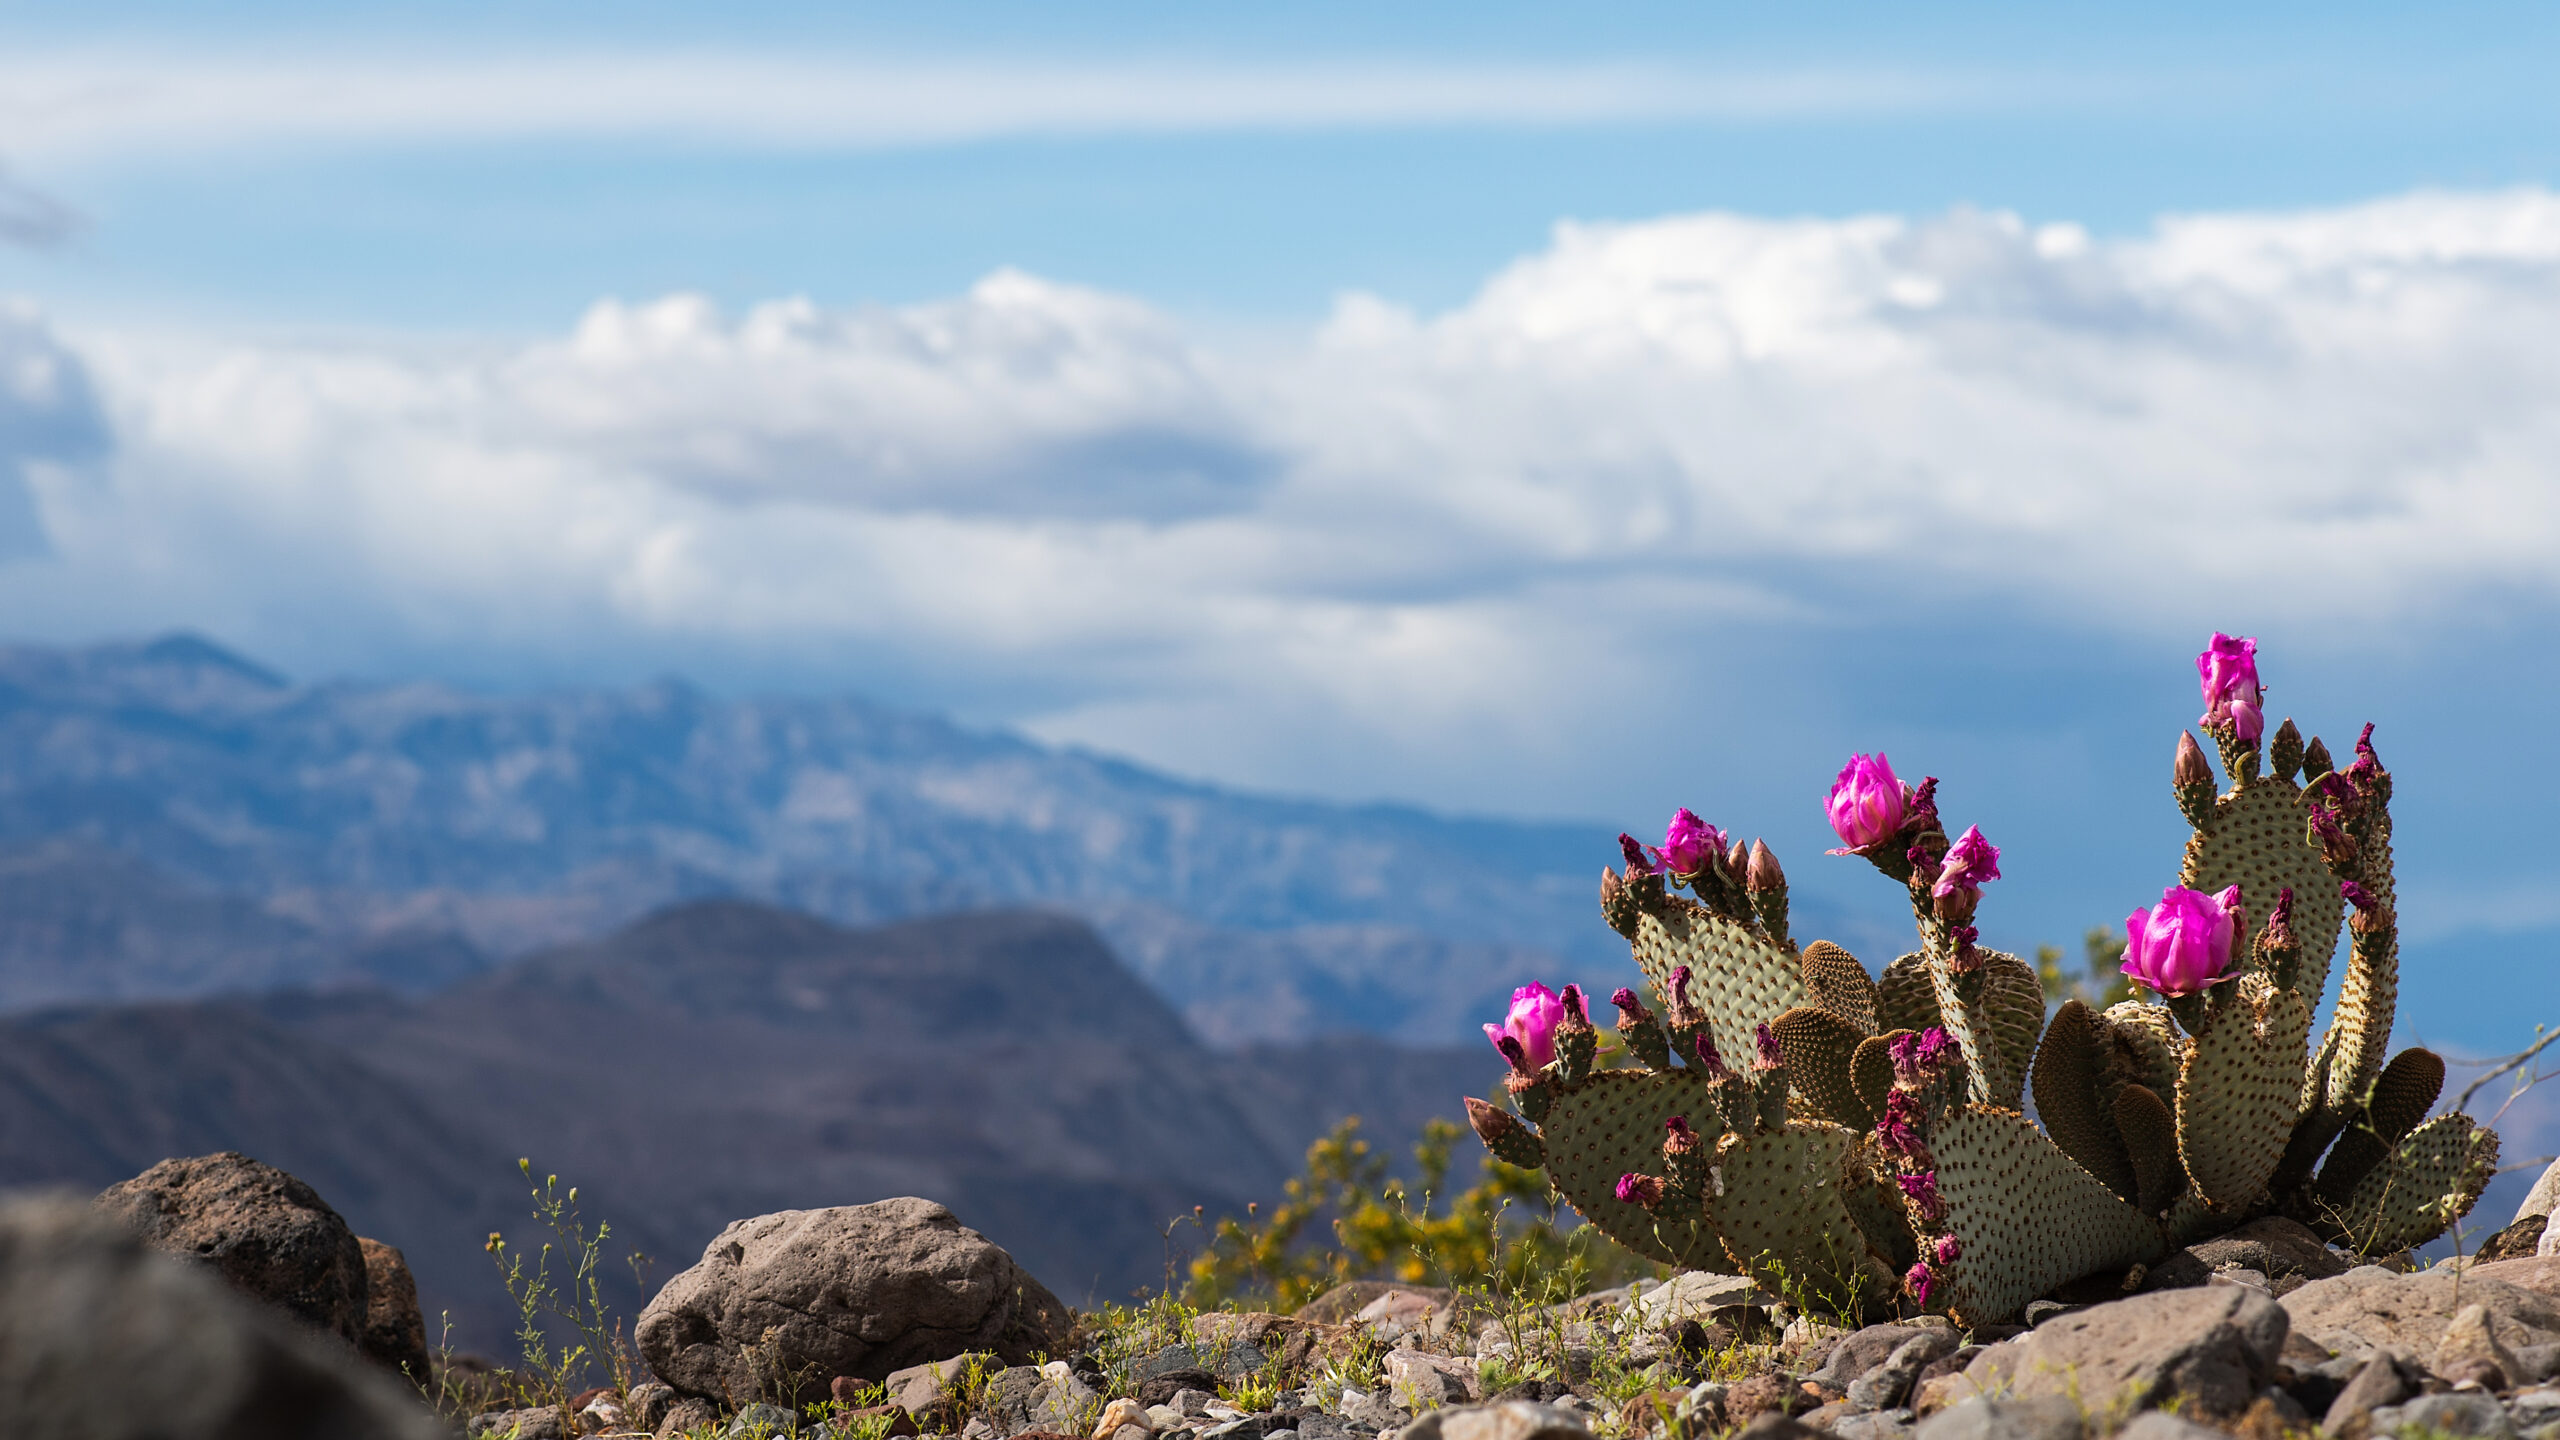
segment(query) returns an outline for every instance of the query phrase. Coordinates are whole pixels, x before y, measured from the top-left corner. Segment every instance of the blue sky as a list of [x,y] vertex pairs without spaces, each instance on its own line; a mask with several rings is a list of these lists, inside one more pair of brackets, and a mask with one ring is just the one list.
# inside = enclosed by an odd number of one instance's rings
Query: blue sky
[[[2179,837],[2164,785],[2171,739],[2195,708],[2187,658],[2214,627],[2262,636],[2275,706],[2339,740],[2370,717],[2400,772],[2411,952],[2462,983],[2415,987],[2434,1033],[2490,1049],[2560,1011],[2560,909],[2517,770],[2558,725],[2560,204],[2560,14],[2532,6],[761,6],[308,6],[0,10],[0,468],[0,609],[16,637],[70,642],[191,626],[299,675],[433,676],[470,684],[623,683],[675,670],[727,689],[855,689],[1240,785],[1647,827],[1682,802],[1819,866],[1815,797],[1846,751],[1884,747],[2012,849],[1994,939],[2065,939],[2158,893]],[[1849,880],[1837,904],[1895,910]]]
[[[719,6],[269,6],[89,6],[0,16],[19,95],[48,75],[91,102],[16,109],[0,159],[88,222],[73,245],[0,260],[0,282],[87,315],[198,313],[232,322],[518,330],[557,326],[599,295],[698,290],[734,304],[799,293],[830,303],[913,301],[954,292],[1000,264],[1134,294],[1202,318],[1306,317],[1353,288],[1431,309],[1455,303],[1562,217],[1633,218],[1720,207],[1758,214],[1932,213],[1962,203],[2126,234],[2165,211],[2332,205],[2421,186],[2476,188],[2545,181],[2560,153],[2544,72],[2560,21],[2539,7],[1618,6]],[[302,75],[405,76],[431,92],[396,118],[260,113],[256,77],[279,67]],[[920,143],[886,115],[829,112],[882,69],[944,76],[944,101],[903,107],[927,132]],[[101,131],[95,111],[182,76],[207,85],[226,75],[240,84]],[[696,102],[605,94],[598,75],[651,64],[692,75]],[[772,85],[721,69],[798,66],[808,105],[775,105]],[[1381,117],[1354,94],[1381,79],[1410,94]],[[1027,103],[1017,72],[1086,86]],[[1260,106],[1217,103],[1257,84],[1275,92]]]

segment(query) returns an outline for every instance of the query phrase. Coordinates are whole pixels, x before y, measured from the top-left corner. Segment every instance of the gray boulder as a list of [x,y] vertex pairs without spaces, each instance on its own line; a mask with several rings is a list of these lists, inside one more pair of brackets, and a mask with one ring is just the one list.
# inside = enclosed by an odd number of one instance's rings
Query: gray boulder
[[2131,1413],[2179,1396],[2186,1408],[2208,1414],[2237,1415],[2273,1379],[2288,1331],[2287,1311],[2263,1292],[2243,1286],[2215,1285],[2133,1297],[2052,1319],[2028,1335],[1985,1349],[1963,1372],[1973,1391],[1986,1396],[2066,1396],[2091,1409]]
[[826,1397],[832,1378],[845,1374],[880,1383],[892,1372],[977,1349],[1015,1365],[1064,1348],[1070,1322],[1066,1307],[1006,1253],[934,1202],[909,1197],[856,1206],[776,1213],[732,1223],[713,1240],[696,1265],[672,1278],[643,1311],[635,1329],[640,1352],[659,1378],[684,1393],[742,1404],[769,1398],[803,1404]]
[[2465,1274],[2443,1269],[2403,1275],[2374,1266],[2359,1266],[2343,1275],[2306,1284],[2286,1295],[2281,1302],[2295,1331],[2335,1354],[2384,1350],[2431,1358],[2461,1307],[2480,1304],[2506,1344],[2520,1346],[2560,1341],[2560,1300],[2531,1287],[2550,1283],[2543,1267],[2560,1276],[2560,1261],[2518,1260],[2474,1268]]
[[2514,1440],[2516,1432],[2507,1413],[2495,1398],[2485,1394],[2456,1392],[2421,1396],[2400,1406],[2379,1408],[2371,1412],[2370,1423],[2376,1435],[2411,1429],[2442,1435],[2488,1437],[2492,1440]]
[[1479,1405],[1463,1405],[1426,1412],[1400,1431],[1398,1440],[1589,1440],[1590,1432],[1582,1417],[1573,1410],[1522,1401],[1510,1401]]
[[367,1330],[369,1289],[365,1257],[352,1229],[311,1187],[287,1173],[234,1151],[206,1156],[166,1160],[98,1195],[97,1208],[125,1224],[150,1247],[209,1265],[237,1289],[359,1347]]
[[19,1200],[0,1207],[0,1434],[67,1440],[159,1440],[163,1437],[259,1437],[263,1440],[442,1440],[449,1432],[400,1383],[361,1363],[342,1346],[243,1298],[203,1269],[161,1255],[87,1205],[67,1200]]
[[2082,1440],[2086,1426],[2081,1406],[2064,1394],[2048,1394],[2012,1399],[1978,1398],[1952,1407],[1927,1418],[1918,1429],[1917,1440]]

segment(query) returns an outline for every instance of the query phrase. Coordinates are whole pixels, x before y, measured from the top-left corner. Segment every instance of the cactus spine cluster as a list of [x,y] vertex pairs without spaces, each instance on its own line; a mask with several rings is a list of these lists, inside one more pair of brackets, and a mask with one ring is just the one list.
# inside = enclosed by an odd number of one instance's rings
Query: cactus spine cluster
[[[2422,1048],[2387,1057],[2397,983],[2389,776],[2364,731],[2343,771],[2288,718],[2261,749],[2254,705],[2241,725],[2219,706],[2206,722],[2228,781],[2218,792],[2202,747],[2181,733],[2172,791],[2192,829],[2177,879],[2191,891],[2239,893],[2240,933],[2221,976],[2183,995],[2146,992],[2102,1012],[2071,999],[2050,1016],[2033,967],[1977,944],[1972,911],[1998,855],[1972,831],[1951,845],[1938,818],[1935,779],[1884,798],[1892,827],[1851,850],[1908,890],[1922,943],[1874,977],[1839,946],[1789,937],[1784,873],[1765,845],[1732,845],[1684,811],[1664,853],[1622,838],[1627,865],[1602,873],[1601,907],[1660,1002],[1659,1014],[1631,988],[1617,991],[1619,1053],[1605,1069],[1582,996],[1568,986],[1551,1064],[1514,1067],[1504,1086],[1518,1114],[1471,1098],[1470,1118],[1495,1155],[1535,1167],[1596,1227],[1636,1251],[1676,1266],[1740,1270],[1851,1316],[1939,1309],[1968,1324],[2003,1321],[2068,1281],[2132,1268],[2261,1216],[2281,1213],[2366,1256],[2432,1240],[2471,1208],[2496,1167],[2497,1136],[2456,1112],[2431,1118],[2445,1065]],[[2346,969],[2326,1032],[2310,1034],[2344,932]]]

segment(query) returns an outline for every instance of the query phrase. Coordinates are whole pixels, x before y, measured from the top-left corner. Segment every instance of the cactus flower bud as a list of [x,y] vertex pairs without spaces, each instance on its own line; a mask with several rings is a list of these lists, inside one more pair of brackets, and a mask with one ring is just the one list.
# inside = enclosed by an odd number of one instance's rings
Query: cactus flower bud
[[2254,638],[2235,638],[2216,631],[2207,649],[2197,656],[2197,668],[2207,712],[2200,722],[2210,727],[2228,723],[2243,744],[2255,745],[2263,732],[2262,687],[2256,670]]
[[2205,754],[2190,732],[2182,730],[2176,751],[2173,774],[2174,784],[2181,789],[2196,786],[2204,786],[2209,790],[2213,784],[2213,776]]
[[2291,928],[2291,916],[2294,892],[2290,886],[2280,889],[2278,901],[2271,911],[2259,941],[2269,952],[2295,948],[2297,942]]
[[1727,875],[1737,883],[1744,882],[1749,862],[1749,851],[1744,842],[1736,838],[1731,841],[1725,853],[1724,860]]
[[2307,840],[2321,852],[2323,860],[2334,869],[2347,868],[2356,864],[2360,854],[2360,846],[2346,830],[2335,809],[2315,804],[2307,809]]
[[2135,909],[2127,919],[2128,945],[2121,972],[2163,996],[2182,996],[2203,991],[2230,972],[2235,938],[2243,916],[2239,886],[2232,886],[2213,896],[2174,885],[2164,890],[2161,904],[2150,910]]
[[1952,1266],[1961,1258],[1962,1248],[1958,1238],[1952,1235],[1943,1235],[1938,1238],[1934,1247],[1934,1256],[1937,1263],[1942,1266]]
[[1658,856],[1660,873],[1684,881],[1692,879],[1720,860],[1727,841],[1723,832],[1703,821],[1688,808],[1677,809],[1666,829],[1665,840]]
[[1934,1274],[1925,1263],[1915,1263],[1904,1276],[1905,1286],[1916,1304],[1924,1307],[1928,1304],[1935,1282]]
[[1470,1124],[1490,1153],[1506,1163],[1534,1169],[1543,1163],[1543,1143],[1527,1131],[1513,1115],[1477,1097],[1469,1096],[1464,1100]]
[[1887,841],[1900,831],[1908,813],[1909,794],[1893,773],[1886,755],[1880,752],[1874,755],[1854,755],[1842,769],[1826,797],[1824,812],[1844,847],[1827,852],[1834,855],[1860,852]]
[[2304,749],[2303,770],[2306,784],[2332,772],[2334,768],[2332,758],[2323,741],[2315,735],[2309,741]]
[[[1489,1040],[1520,1070],[1539,1069],[1555,1058],[1554,1033],[1564,1014],[1562,999],[1537,981],[1516,989],[1504,1022],[1482,1026]],[[1515,1058],[1505,1040],[1515,1041],[1523,1054]]]
[[1755,838],[1749,850],[1746,873],[1746,889],[1755,894],[1784,889],[1786,885],[1785,876],[1774,854],[1762,840]]
[[1620,1202],[1651,1210],[1661,1203],[1665,1189],[1664,1182],[1659,1177],[1631,1172],[1621,1176],[1615,1187],[1615,1196]]

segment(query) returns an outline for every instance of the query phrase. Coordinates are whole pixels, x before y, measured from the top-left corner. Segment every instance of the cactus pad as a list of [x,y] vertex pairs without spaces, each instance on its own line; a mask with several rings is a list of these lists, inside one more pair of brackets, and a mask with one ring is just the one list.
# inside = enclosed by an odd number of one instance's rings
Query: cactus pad
[[2187,1186],[2186,1176],[2178,1153],[2175,1119],[2166,1102],[2144,1084],[2126,1084],[2112,1103],[2112,1116],[2134,1176],[2136,1193],[2133,1203],[2146,1214],[2160,1215]]
[[[1974,1101],[2014,1109],[2020,1102],[2044,1017],[2044,998],[2040,979],[2032,967],[2012,954],[1984,950],[1980,967],[1973,977],[1958,977],[1939,966],[1930,966],[1941,1023],[1964,1050]],[[1971,1002],[1961,999],[1964,989],[1979,985]]]
[[1710,1207],[1731,1263],[1772,1288],[1802,1285],[1846,1314],[1890,1295],[1894,1283],[1868,1255],[1864,1232],[1848,1209],[1845,1197],[1856,1136],[1841,1126],[1793,1121],[1783,1128],[1751,1136],[1728,1134],[1717,1146],[1717,1170],[1723,1188]]
[[1842,948],[1826,940],[1816,940],[1806,947],[1802,956],[1802,978],[1812,1003],[1849,1023],[1862,1036],[1876,1034],[1877,987],[1860,962]]
[[2240,885],[2251,928],[2240,949],[2262,928],[2283,887],[2295,891],[2291,926],[2300,943],[2299,993],[2315,1004],[2326,986],[2344,911],[2336,882],[2321,855],[2306,839],[2307,820],[2298,786],[2271,776],[2250,781],[2216,799],[2209,825],[2194,832],[2186,851],[2179,883],[2211,894],[2231,885]]
[[1941,1024],[1938,1002],[1925,956],[1917,951],[1903,955],[1887,966],[1878,984],[1875,1033],[1887,1033],[1898,1030],[1922,1031]]
[[1704,1072],[1688,1070],[1649,1072],[1621,1070],[1594,1073],[1582,1086],[1558,1096],[1542,1128],[1549,1179],[1585,1219],[1621,1244],[1650,1258],[1693,1269],[1721,1264],[1722,1252],[1710,1227],[1702,1221],[1657,1215],[1616,1198],[1616,1183],[1628,1172],[1659,1173],[1666,1118],[1682,1114],[1710,1143],[1722,1127]]
[[1756,1026],[1807,1000],[1799,958],[1753,929],[1676,895],[1660,908],[1640,912],[1631,946],[1635,961],[1659,994],[1669,997],[1672,973],[1681,965],[1691,968],[1690,999],[1712,1017],[1717,1047],[1728,1053],[1744,1053]]
[[1962,1257],[1953,1268],[1949,1307],[1967,1326],[2006,1321],[2028,1301],[2067,1281],[2104,1269],[2151,1261],[2167,1248],[2162,1228],[2057,1149],[2022,1115],[2006,1109],[1970,1105],[1951,1113],[1932,1136],[1939,1193],[1948,1208],[1943,1228],[1961,1242]]
[[2101,1098],[2101,1085],[2111,1054],[2104,1021],[2082,1001],[2073,998],[2058,1008],[2038,1047],[2030,1079],[2038,1115],[2054,1143],[2122,1198],[2139,1203],[2134,1167],[2116,1133],[2111,1105]]
[[1852,1082],[1852,1057],[1862,1041],[1868,1038],[1846,1019],[1830,1011],[1804,1005],[1785,1012],[1771,1026],[1783,1056],[1788,1080],[1819,1117],[1861,1132],[1872,1129],[1877,1118]]
[[1894,1077],[1889,1044],[1897,1037],[1911,1033],[1902,1029],[1863,1040],[1853,1054],[1851,1068],[1851,1082],[1871,1114],[1882,1115]]
[[2396,929],[2387,928],[2351,937],[2349,962],[2323,1049],[2327,1062],[2325,1104],[2334,1111],[2349,1112],[2379,1072],[2397,1009]]
[[2105,1011],[2110,1040],[2118,1052],[2118,1064],[2129,1078],[2165,1098],[2175,1093],[2179,1064],[2186,1045],[2166,1007],[2125,1000]]
[[[2215,1210],[2228,1214],[2245,1210],[2261,1201],[2296,1124],[2310,1016],[2298,991],[2272,989],[2260,979],[2254,995],[2243,993],[2225,1000],[2190,1048],[2181,1067],[2175,1103],[2180,1154],[2195,1189]],[[2244,977],[2239,986],[2246,993],[2252,977]]]
[[2330,1217],[2350,1247],[2367,1256],[2386,1254],[2434,1239],[2469,1211],[2495,1171],[2499,1147],[2496,1133],[2476,1127],[2468,1116],[2453,1112],[2423,1124],[2405,1136]]
[[2423,1118],[2440,1093],[2445,1071],[2444,1061],[2428,1050],[2414,1047],[2397,1055],[2377,1078],[2362,1122],[2348,1126],[2339,1136],[2321,1172],[2318,1186],[2321,1197],[2332,1204],[2343,1202],[2357,1186]]

